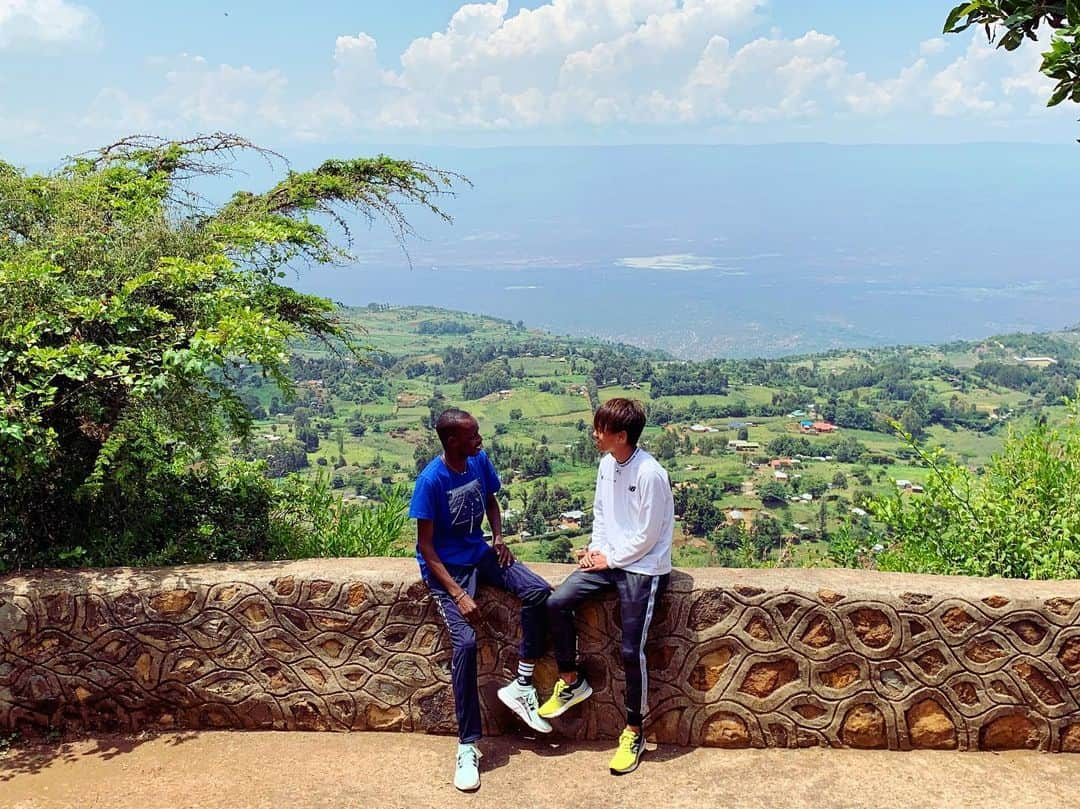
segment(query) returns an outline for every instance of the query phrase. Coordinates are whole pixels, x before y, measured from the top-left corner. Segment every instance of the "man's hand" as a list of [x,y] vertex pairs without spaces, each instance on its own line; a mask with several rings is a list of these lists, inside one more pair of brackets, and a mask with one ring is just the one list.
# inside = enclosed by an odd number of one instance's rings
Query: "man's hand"
[[593,550],[586,553],[578,564],[585,570],[591,572],[609,569],[609,565],[606,556],[602,552]]
[[515,558],[512,552],[501,538],[494,538],[492,545],[493,549],[497,555],[498,561],[501,567],[508,567],[514,563]]
[[468,622],[474,626],[478,626],[483,622],[482,615],[478,606],[468,592],[463,590],[459,597],[454,599],[456,605],[460,613]]

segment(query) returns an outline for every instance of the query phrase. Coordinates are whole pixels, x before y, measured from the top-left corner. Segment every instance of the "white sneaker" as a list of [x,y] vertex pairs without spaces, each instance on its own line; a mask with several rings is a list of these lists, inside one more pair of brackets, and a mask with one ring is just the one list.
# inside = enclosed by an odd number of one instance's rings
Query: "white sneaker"
[[476,791],[480,786],[480,778],[478,766],[481,754],[475,744],[459,744],[458,748],[454,784],[457,789],[463,791]]
[[499,699],[525,722],[531,728],[541,733],[550,733],[552,729],[551,725],[538,714],[539,703],[536,689],[531,685],[522,685],[515,679],[497,691]]

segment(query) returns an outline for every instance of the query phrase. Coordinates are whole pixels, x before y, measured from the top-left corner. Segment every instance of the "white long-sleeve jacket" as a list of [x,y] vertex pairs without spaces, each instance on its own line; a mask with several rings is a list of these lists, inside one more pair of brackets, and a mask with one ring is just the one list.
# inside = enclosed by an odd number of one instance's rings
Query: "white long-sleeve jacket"
[[674,518],[674,502],[667,471],[645,450],[638,448],[625,464],[619,464],[610,453],[600,460],[596,484],[592,533],[589,549],[604,553],[610,567],[651,575],[661,575],[670,572]]

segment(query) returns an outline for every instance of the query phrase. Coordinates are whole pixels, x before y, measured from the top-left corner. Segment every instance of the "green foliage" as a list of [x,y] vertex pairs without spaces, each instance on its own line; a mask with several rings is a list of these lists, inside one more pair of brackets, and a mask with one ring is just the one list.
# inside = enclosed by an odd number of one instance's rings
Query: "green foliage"
[[652,442],[651,447],[656,458],[663,460],[671,460],[675,458],[677,451],[677,437],[674,432],[665,430]]
[[1017,49],[1025,38],[1035,41],[1038,37],[1038,29],[1044,25],[1053,31],[1049,51],[1044,52],[1040,71],[1057,82],[1048,102],[1048,106],[1054,106],[1067,99],[1080,103],[1080,0],[976,0],[957,5],[949,14],[944,25],[944,33],[959,33],[975,25],[984,27],[988,40],[1009,51]]
[[716,554],[716,562],[720,567],[749,568],[759,566],[758,553],[754,546],[750,532],[742,521],[720,526],[711,536]]
[[782,506],[787,504],[788,490],[783,484],[775,481],[771,481],[760,486],[758,491],[759,497],[763,505],[768,506]]
[[832,563],[840,567],[851,568],[863,568],[871,566],[870,550],[867,546],[867,533],[854,523],[848,520],[834,532],[829,539],[828,554]]
[[724,516],[715,503],[711,492],[704,488],[696,488],[690,492],[683,514],[683,522],[685,530],[693,535],[704,536],[710,533],[723,522]]
[[407,541],[409,490],[403,485],[384,488],[379,501],[373,504],[344,502],[333,489],[325,475],[320,474],[313,482],[294,477],[287,480],[280,505],[273,517],[276,556],[284,558],[384,556],[407,556],[412,553]]
[[[293,388],[287,371],[289,341],[306,335],[355,350],[331,303],[277,283],[292,260],[328,262],[347,256],[310,217],[350,210],[385,219],[400,238],[410,233],[399,202],[417,203],[443,216],[433,201],[454,178],[421,165],[387,158],[328,162],[311,172],[293,172],[266,194],[239,192],[218,211],[203,207],[186,182],[201,175],[224,173],[238,150],[267,153],[234,136],[220,134],[179,142],[134,137],[72,160],[51,175],[32,175],[0,161],[0,561],[8,566],[247,557],[262,552],[240,528],[230,507],[250,520],[251,531],[267,524],[268,493],[252,484],[251,470],[219,469],[223,438],[248,434],[252,411],[229,383],[240,367],[256,367],[287,393]],[[193,535],[217,538],[196,552]],[[243,504],[234,483],[255,499]],[[178,512],[180,503],[190,503],[195,515]],[[165,536],[173,524],[178,528],[172,541]]]
[[941,450],[920,454],[932,469],[924,496],[897,495],[870,503],[873,515],[884,524],[889,545],[877,561],[882,570],[1039,579],[1080,577],[1080,426],[1076,404],[1072,404],[1070,421],[1062,428],[1052,428],[1040,421],[1030,431],[1010,433],[1000,454],[994,457],[981,476],[947,460]]
[[542,551],[544,558],[548,561],[556,563],[571,563],[575,561],[573,550],[573,545],[568,537],[563,536],[549,542],[542,543]]
[[782,531],[779,521],[766,512],[759,512],[754,520],[751,533],[751,538],[760,558],[764,558],[772,549],[779,547],[782,541]]
[[469,376],[462,385],[462,397],[467,400],[478,399],[501,390],[511,388],[511,375],[508,362],[503,359],[486,364],[479,372]]

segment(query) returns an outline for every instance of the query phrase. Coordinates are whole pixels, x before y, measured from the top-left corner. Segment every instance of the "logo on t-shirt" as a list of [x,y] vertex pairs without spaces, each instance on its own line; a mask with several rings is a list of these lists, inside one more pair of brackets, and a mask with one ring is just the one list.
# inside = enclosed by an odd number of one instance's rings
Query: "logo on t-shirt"
[[474,479],[454,489],[448,490],[447,494],[452,525],[455,530],[465,533],[471,533],[478,529],[482,523],[484,512],[484,506],[481,487],[479,479]]

